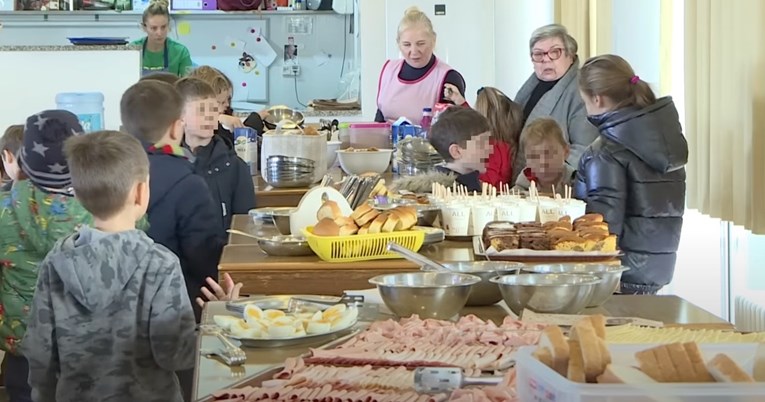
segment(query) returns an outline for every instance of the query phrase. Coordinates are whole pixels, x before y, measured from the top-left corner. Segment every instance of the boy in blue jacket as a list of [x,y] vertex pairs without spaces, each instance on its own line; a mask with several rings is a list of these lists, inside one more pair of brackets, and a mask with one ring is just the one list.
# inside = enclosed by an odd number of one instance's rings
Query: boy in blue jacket
[[[140,140],[147,151],[150,163],[150,200],[147,212],[149,219],[148,235],[156,242],[170,249],[180,260],[190,301],[202,295],[201,290],[207,277],[218,278],[217,268],[222,248],[222,242],[219,235],[219,224],[214,212],[216,209],[205,181],[194,173],[192,164],[187,158],[181,144],[184,129],[181,117],[183,106],[182,98],[172,85],[156,80],[145,80],[132,85],[122,96],[120,107],[122,124],[127,132]],[[202,310],[194,303],[195,313],[198,321]]]

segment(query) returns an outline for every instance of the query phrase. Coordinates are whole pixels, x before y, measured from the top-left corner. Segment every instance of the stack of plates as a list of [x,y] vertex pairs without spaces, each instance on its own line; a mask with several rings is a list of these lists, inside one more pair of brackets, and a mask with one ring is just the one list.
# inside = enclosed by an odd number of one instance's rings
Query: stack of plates
[[273,155],[268,158],[266,166],[265,179],[268,184],[274,187],[280,187],[284,188],[295,187],[304,187],[313,183],[315,162],[309,159],[296,157],[291,157],[280,155]]
[[417,137],[408,137],[398,142],[396,156],[399,169],[399,174],[408,175],[415,175],[432,170],[435,166],[444,162],[444,160],[426,139]]

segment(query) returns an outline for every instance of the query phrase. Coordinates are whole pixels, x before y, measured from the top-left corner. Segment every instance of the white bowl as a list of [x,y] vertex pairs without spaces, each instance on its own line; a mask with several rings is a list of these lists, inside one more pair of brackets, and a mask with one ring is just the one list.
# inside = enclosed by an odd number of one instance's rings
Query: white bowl
[[386,171],[391,161],[393,150],[389,149],[380,149],[375,151],[354,151],[338,150],[337,153],[342,170],[348,174],[381,173]]
[[340,148],[343,142],[340,141],[327,141],[327,169],[331,169],[337,161],[337,152]]

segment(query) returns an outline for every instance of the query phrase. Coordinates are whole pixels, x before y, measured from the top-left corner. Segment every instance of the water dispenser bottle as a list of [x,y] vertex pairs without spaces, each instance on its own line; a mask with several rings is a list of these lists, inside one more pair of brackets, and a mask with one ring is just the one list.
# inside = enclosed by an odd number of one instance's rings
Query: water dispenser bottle
[[83,128],[85,133],[99,131],[104,129],[104,95],[99,92],[84,92],[82,93],[60,93],[56,95],[56,103],[58,109],[66,110],[71,112],[77,116]]

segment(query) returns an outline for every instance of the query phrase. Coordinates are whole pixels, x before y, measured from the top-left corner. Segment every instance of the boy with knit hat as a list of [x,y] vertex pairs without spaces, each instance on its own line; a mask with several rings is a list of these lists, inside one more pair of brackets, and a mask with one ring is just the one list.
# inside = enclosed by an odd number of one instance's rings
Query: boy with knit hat
[[20,170],[19,179],[10,192],[0,193],[0,248],[3,252],[0,261],[0,346],[8,354],[5,383],[10,402],[31,401],[30,390],[27,379],[29,370],[26,359],[20,354],[18,346],[26,330],[28,315],[36,286],[38,266],[57,240],[72,233],[81,225],[90,221],[90,214],[72,197],[71,178],[63,150],[64,140],[84,132],[76,116],[70,112],[59,110],[47,110],[29,117],[24,128],[24,140],[18,156]]

